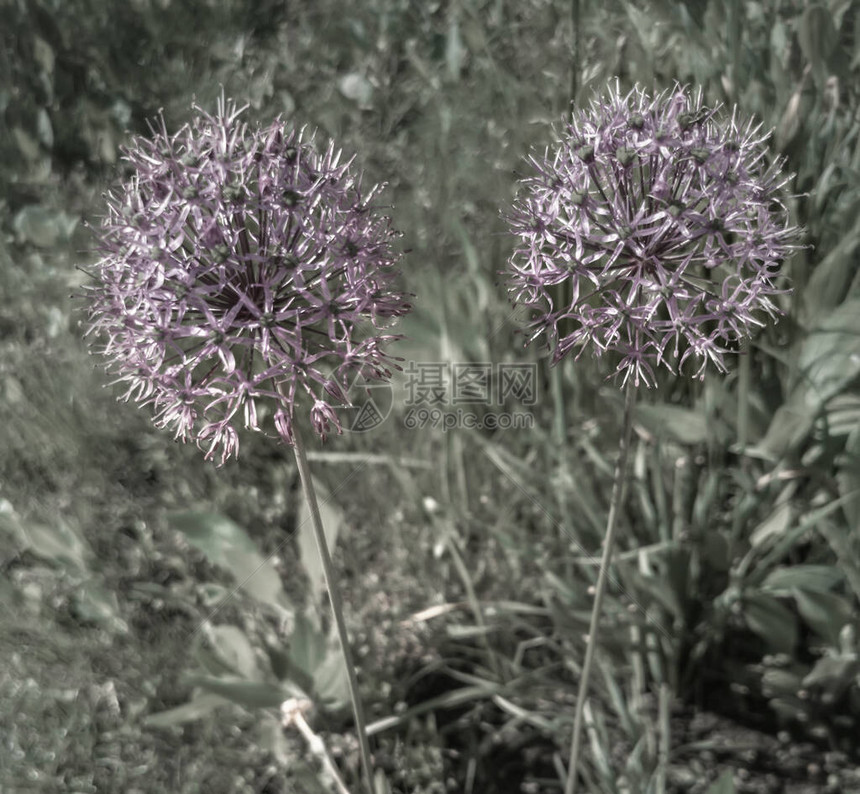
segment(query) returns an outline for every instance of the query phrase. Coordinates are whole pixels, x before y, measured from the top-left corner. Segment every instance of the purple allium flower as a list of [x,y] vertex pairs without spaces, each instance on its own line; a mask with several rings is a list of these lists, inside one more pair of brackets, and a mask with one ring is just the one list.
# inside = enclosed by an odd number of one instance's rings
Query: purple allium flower
[[574,115],[557,147],[529,160],[538,173],[526,178],[508,221],[521,242],[511,258],[509,288],[514,301],[531,309],[530,341],[545,333],[556,363],[574,349],[578,356],[589,345],[598,356],[610,350],[618,355],[617,372],[653,386],[655,367],[662,364],[673,371],[691,357],[697,362],[696,374],[702,376],[709,361],[725,372],[726,343],[748,335],[761,321],[760,316],[780,313],[771,297],[782,292],[773,285],[782,259],[797,246],[800,230],[790,225],[780,192],[790,178],[781,174],[779,162],[769,166],[761,126],[739,121],[735,112],[727,119],[702,104],[701,90],[693,97],[681,86],[652,98],[638,88],[623,97],[617,85],[604,97]]
[[108,197],[108,213],[97,230],[102,257],[95,269],[96,284],[90,288],[90,333],[103,337],[108,366],[128,388],[123,397],[154,406],[156,424],[173,429],[177,438],[196,441],[210,459],[219,450],[222,462],[238,449],[237,425],[274,432],[290,444],[297,406],[307,401],[312,427],[321,437],[342,427],[332,405],[348,404],[347,390],[353,378],[385,379],[394,361],[384,352],[384,344],[399,337],[378,332],[388,320],[409,311],[405,296],[393,288],[397,262],[389,219],[370,205],[379,188],[365,190],[331,142],[320,155],[303,132],[286,128],[279,119],[266,128],[250,128],[239,119],[243,109],[221,97],[216,116],[195,108],[201,115],[170,137],[161,118],[150,139],[136,138],[123,152],[133,175]]

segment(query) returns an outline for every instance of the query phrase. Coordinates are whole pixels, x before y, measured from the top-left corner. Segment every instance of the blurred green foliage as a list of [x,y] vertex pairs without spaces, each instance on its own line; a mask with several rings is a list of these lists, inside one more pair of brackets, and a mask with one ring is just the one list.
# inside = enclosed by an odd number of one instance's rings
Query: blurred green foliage
[[[697,382],[666,378],[639,408],[623,532],[605,618],[583,775],[590,792],[763,791],[724,767],[826,790],[805,766],[824,747],[833,791],[858,789],[851,762],[860,713],[860,647],[858,643],[860,476],[860,267],[860,8],[850,0],[703,0],[364,2],[3,0],[0,4],[0,527],[3,599],[12,606],[0,623],[0,643],[9,660],[2,673],[0,788],[79,791],[326,791],[315,760],[277,721],[277,699],[299,690],[317,699],[315,724],[345,768],[357,769],[348,727],[337,707],[341,677],[319,609],[319,591],[300,542],[303,507],[287,457],[266,438],[248,438],[238,463],[216,471],[151,428],[145,415],[115,401],[79,340],[80,305],[73,299],[94,256],[84,222],[99,218],[102,192],[119,169],[118,146],[163,107],[170,129],[188,119],[193,98],[208,108],[222,89],[249,106],[249,117],[316,126],[356,154],[370,181],[383,181],[407,250],[405,281],[418,300],[398,354],[411,361],[537,361],[542,351],[523,349],[498,276],[511,249],[499,213],[513,197],[523,154],[549,143],[572,98],[581,103],[613,77],[661,89],[677,81],[703,86],[706,97],[757,115],[793,174],[791,207],[810,244],[786,263],[785,318],[745,347],[730,375]],[[355,640],[380,763],[395,791],[557,791],[588,617],[617,441],[620,395],[597,363],[586,357],[561,369],[563,405],[542,390],[534,432],[408,432],[399,427],[401,407],[373,434],[343,437],[315,452],[314,469],[330,491]],[[756,764],[720,748],[716,729],[697,733],[698,710],[711,710],[768,734],[785,730],[820,749],[764,751]]]

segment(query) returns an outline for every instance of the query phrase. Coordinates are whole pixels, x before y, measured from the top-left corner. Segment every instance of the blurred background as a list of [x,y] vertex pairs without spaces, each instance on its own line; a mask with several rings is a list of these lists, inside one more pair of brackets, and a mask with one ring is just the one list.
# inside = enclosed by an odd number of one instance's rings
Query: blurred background
[[222,91],[247,107],[246,120],[308,126],[337,141],[372,182],[388,183],[382,199],[403,235],[403,283],[418,299],[394,352],[408,364],[532,365],[536,399],[504,408],[532,417],[520,428],[408,426],[408,374],[395,379],[386,420],[369,432],[344,434],[310,450],[342,585],[384,792],[561,792],[578,678],[620,429],[621,395],[605,364],[586,356],[549,371],[540,345],[525,348],[500,275],[514,246],[501,215],[513,199],[525,154],[554,143],[553,125],[617,76],[622,87],[702,86],[707,103],[735,104],[773,130],[772,147],[787,159],[794,222],[805,227],[808,246],[784,265],[794,293],[781,297],[785,316],[746,345],[727,373],[696,381],[666,376],[639,400],[627,498],[589,706],[584,790],[616,793],[859,792],[860,400],[860,115],[860,6],[851,0],[516,0],[277,2],[273,0],[0,0],[0,718],[0,792],[331,792],[334,783],[296,729],[280,727],[277,705],[297,686],[314,700],[308,719],[349,781],[357,785],[358,758],[338,658],[292,456],[269,438],[244,434],[239,459],[218,469],[152,426],[148,412],[120,402],[82,339],[84,270],[97,259],[87,225],[101,218],[104,191],[123,174],[120,148],[162,109],[171,132],[192,118],[194,101],[211,112]]

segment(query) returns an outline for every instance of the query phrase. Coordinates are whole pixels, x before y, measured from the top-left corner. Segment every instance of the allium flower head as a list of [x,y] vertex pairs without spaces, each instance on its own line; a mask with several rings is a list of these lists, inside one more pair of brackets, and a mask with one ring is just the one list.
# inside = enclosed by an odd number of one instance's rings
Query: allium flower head
[[529,160],[537,173],[524,179],[509,221],[520,242],[510,261],[509,288],[514,301],[531,309],[530,340],[545,333],[556,362],[575,349],[578,356],[589,346],[597,356],[613,350],[623,377],[653,385],[655,367],[662,364],[673,371],[691,357],[701,377],[709,361],[725,372],[726,345],[762,325],[761,315],[777,315],[775,278],[782,259],[796,246],[800,231],[789,224],[788,213],[780,197],[788,178],[780,173],[780,163],[768,164],[765,135],[757,125],[703,106],[701,92],[691,95],[681,86],[652,98],[639,88],[622,97],[617,85],[607,95],[574,114],[557,147]]
[[128,388],[123,397],[154,406],[157,425],[171,428],[179,439],[196,441],[210,458],[220,450],[222,462],[238,449],[237,425],[274,432],[291,443],[297,407],[306,403],[313,427],[321,437],[342,427],[332,405],[348,404],[347,390],[353,378],[385,379],[393,362],[383,349],[396,336],[380,333],[387,320],[409,311],[403,295],[392,287],[396,262],[389,219],[370,206],[379,188],[366,189],[331,143],[320,154],[303,132],[289,129],[279,119],[266,128],[251,128],[239,119],[243,110],[222,98],[214,116],[199,109],[195,121],[169,136],[162,117],[149,138],[136,138],[124,151],[132,176],[107,197],[108,211],[97,230],[102,257],[95,267],[95,285],[90,288],[90,334],[102,337],[109,367]]

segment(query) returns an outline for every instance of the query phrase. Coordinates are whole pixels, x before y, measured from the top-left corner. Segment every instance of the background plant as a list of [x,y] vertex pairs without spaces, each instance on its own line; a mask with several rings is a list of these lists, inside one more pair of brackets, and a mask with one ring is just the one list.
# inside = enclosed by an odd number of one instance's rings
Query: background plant
[[[182,725],[150,729],[142,719],[187,704],[194,693],[185,675],[219,676],[189,659],[189,634],[235,576],[188,541],[171,516],[202,506],[242,528],[264,559],[295,529],[295,537],[270,561],[293,610],[312,609],[320,581],[301,566],[307,544],[294,472],[283,469],[265,439],[249,438],[241,465],[215,472],[184,446],[166,447],[141,412],[116,407],[83,354],[68,296],[84,278],[72,268],[88,243],[78,220],[93,217],[125,127],[140,133],[161,106],[174,129],[187,120],[192,97],[211,107],[222,90],[250,101],[249,120],[294,114],[361,155],[371,181],[387,181],[410,256],[409,291],[421,294],[423,307],[402,328],[412,339],[397,352],[415,361],[527,361],[497,277],[511,251],[497,210],[512,200],[521,159],[568,111],[572,41],[569,3],[337,4],[211,6],[173,1],[110,4],[32,2],[4,6],[0,139],[4,179],[0,322],[2,367],[0,497],[30,535],[4,529],[4,599],[16,608],[4,621],[4,748],[0,774],[11,789],[44,784],[79,790],[278,790],[288,762],[293,786],[330,791],[295,732],[271,731],[272,720],[226,704]],[[637,409],[633,450],[634,483],[623,524],[619,574],[647,617],[618,590],[608,597],[585,770],[591,791],[646,791],[649,786],[701,789],[729,770],[739,791],[784,784],[819,792],[833,773],[844,790],[856,789],[847,740],[856,724],[854,479],[858,403],[854,368],[857,227],[857,11],[849,2],[711,2],[581,3],[579,95],[614,76],[661,90],[679,81],[703,86],[706,101],[737,102],[777,132],[775,143],[796,175],[792,216],[808,230],[810,247],[788,263],[795,293],[788,317],[750,348],[750,372],[734,368],[719,382],[661,381],[655,402]],[[588,550],[600,543],[617,434],[618,397],[585,357],[562,375],[570,396],[566,446],[550,433],[396,434],[397,411],[374,433],[308,453],[340,516],[336,562],[349,585],[348,613],[374,736],[392,789],[490,791],[558,789],[555,755],[566,746],[595,568],[559,531],[560,523]],[[294,628],[241,594],[209,621],[246,633],[265,681],[276,683],[265,641],[286,644]],[[86,542],[86,575],[51,560],[61,522]],[[339,758],[355,757],[337,713],[319,709],[310,722]],[[88,577],[114,596],[105,600],[106,627],[79,615],[74,604]],[[802,601],[831,604],[840,630],[812,628]],[[544,388],[534,424],[549,428],[556,413]],[[759,747],[758,759],[741,756],[731,744]],[[792,650],[772,646],[794,626]],[[569,458],[567,473],[551,461],[555,449]]]

